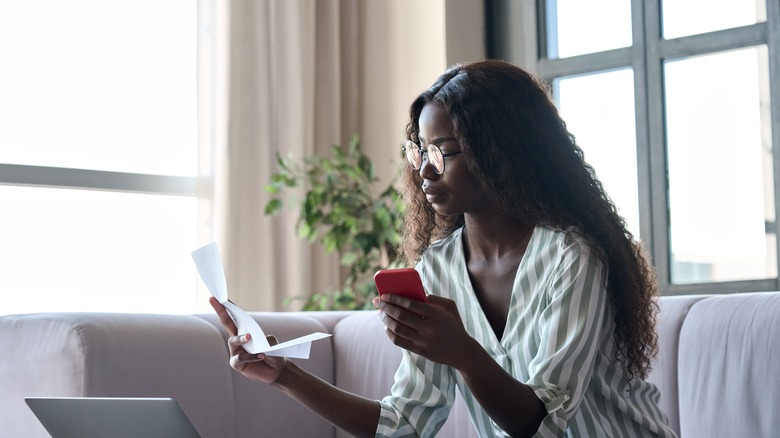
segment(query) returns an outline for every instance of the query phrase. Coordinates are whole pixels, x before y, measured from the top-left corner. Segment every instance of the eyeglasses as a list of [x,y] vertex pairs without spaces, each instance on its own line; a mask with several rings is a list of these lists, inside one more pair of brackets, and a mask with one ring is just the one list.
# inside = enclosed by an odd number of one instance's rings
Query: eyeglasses
[[429,144],[426,149],[424,149],[414,142],[408,139],[403,148],[408,162],[414,170],[418,170],[421,168],[423,161],[423,154],[427,154],[428,161],[432,166],[436,173],[440,175],[444,173],[445,167],[445,158],[459,154],[464,151],[460,151],[444,154],[438,145],[434,144]]

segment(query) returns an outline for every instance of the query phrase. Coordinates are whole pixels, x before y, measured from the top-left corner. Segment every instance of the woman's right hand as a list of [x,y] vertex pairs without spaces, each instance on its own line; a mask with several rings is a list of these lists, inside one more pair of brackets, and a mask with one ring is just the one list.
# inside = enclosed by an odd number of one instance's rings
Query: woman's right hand
[[[217,314],[223,326],[230,335],[228,339],[228,346],[230,353],[229,363],[232,368],[252,380],[268,384],[275,383],[288,364],[287,358],[268,356],[262,353],[252,354],[246,351],[242,346],[252,338],[249,333],[239,335],[235,324],[224,306],[215,297],[210,297],[209,302]],[[266,336],[270,345],[276,345],[278,342],[274,336]]]
[[[240,336],[235,325],[224,306],[215,299],[210,297],[210,302],[230,336],[228,342],[230,353],[230,366],[252,380],[272,385],[317,413],[331,423],[355,436],[374,437],[381,409],[378,401],[353,394],[335,387],[330,383],[308,372],[286,358],[267,356],[263,354],[251,354],[242,347],[249,340],[248,335]],[[269,343],[274,346],[278,343],[274,337],[267,336]]]

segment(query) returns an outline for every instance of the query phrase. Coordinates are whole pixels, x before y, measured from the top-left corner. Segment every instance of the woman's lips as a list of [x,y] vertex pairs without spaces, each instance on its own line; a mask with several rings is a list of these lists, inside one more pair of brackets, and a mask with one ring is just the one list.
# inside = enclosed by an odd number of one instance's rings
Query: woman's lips
[[431,189],[428,187],[423,186],[422,190],[425,194],[428,202],[433,204],[441,201],[444,196],[444,194]]

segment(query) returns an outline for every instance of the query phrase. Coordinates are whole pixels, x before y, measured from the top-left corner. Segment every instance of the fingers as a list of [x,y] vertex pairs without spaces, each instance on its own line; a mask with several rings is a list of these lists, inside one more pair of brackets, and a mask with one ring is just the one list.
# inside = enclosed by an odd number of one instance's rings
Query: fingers
[[214,297],[209,297],[209,303],[215,311],[216,312],[218,313],[226,308]]
[[378,308],[385,314],[402,323],[413,327],[422,320],[430,318],[433,314],[434,308],[427,304],[416,301],[406,297],[389,294],[384,294],[381,298],[378,304]]
[[449,310],[447,311],[457,310],[457,307],[453,300],[439,296],[433,295],[427,295],[428,303],[435,306]]
[[[378,297],[378,305],[381,310],[384,304],[391,304],[395,306],[399,306],[412,311],[419,311],[423,309],[426,305],[426,304],[398,294],[391,294],[387,293],[389,294],[384,294],[380,297]],[[372,303],[374,302],[372,299]]]
[[248,333],[245,334],[232,336],[228,337],[228,345],[232,353],[239,350],[241,346],[251,340],[251,335]]
[[246,366],[246,365],[245,361],[244,363],[240,362],[240,359],[238,354],[231,356],[229,362],[230,366],[235,370],[239,372],[243,371]]
[[251,334],[243,334],[238,336],[232,336],[228,338],[228,344],[231,354],[229,362],[230,366],[235,370],[240,372],[243,371],[247,364],[255,362],[262,361],[265,357],[264,353],[252,354],[247,351],[241,346],[251,340]]
[[442,297],[434,295],[428,294],[430,295],[427,295],[428,302],[431,304],[439,305],[443,304],[447,302],[451,302],[452,300]]
[[424,317],[398,306],[387,303],[382,303],[380,307],[380,318],[385,326],[387,335],[394,344],[403,348],[414,351],[411,347],[416,342],[420,340],[421,334],[425,329],[423,324],[427,322]]
[[[396,336],[407,339],[418,337],[421,332],[420,327],[411,325],[404,322],[389,315],[383,315],[381,318],[387,330]],[[419,317],[412,317],[418,320],[419,322]]]
[[229,362],[231,367],[235,370],[241,372],[246,368],[247,364],[261,361],[265,359],[265,355],[262,353],[255,354],[251,354],[242,349],[240,352],[231,356]]
[[218,317],[223,326],[228,332],[230,334],[234,336],[237,334],[237,329],[235,324],[228,313],[226,308],[214,297],[210,297],[208,301],[217,314]]

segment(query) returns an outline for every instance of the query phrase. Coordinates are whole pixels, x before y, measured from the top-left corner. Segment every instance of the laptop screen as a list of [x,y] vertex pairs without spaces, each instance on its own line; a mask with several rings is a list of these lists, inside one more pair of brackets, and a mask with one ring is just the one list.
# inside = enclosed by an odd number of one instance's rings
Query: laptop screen
[[90,438],[105,437],[128,438],[148,437],[171,438],[200,438],[199,433],[176,401],[171,398],[115,398],[93,397],[27,397],[25,401],[52,438]]

